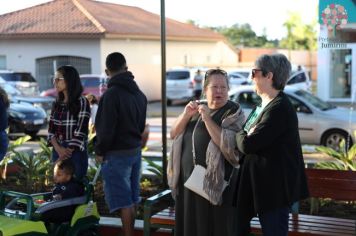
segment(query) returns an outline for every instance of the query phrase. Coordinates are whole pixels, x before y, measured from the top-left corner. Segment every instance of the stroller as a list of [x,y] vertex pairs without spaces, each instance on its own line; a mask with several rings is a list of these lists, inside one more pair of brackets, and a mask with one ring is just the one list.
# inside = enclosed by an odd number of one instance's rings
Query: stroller
[[[92,182],[83,179],[83,183],[85,187],[85,193],[83,196],[57,201],[46,202],[46,201],[52,193],[42,193],[28,194],[10,191],[6,191],[0,192],[0,236],[21,235],[42,235],[65,236],[93,236],[98,235],[97,230],[100,218],[96,204],[93,200],[94,187],[102,166],[99,166]],[[45,222],[41,221],[41,215],[50,210],[73,205],[76,206],[74,214],[69,222],[60,223],[60,224],[51,223],[46,225]]]

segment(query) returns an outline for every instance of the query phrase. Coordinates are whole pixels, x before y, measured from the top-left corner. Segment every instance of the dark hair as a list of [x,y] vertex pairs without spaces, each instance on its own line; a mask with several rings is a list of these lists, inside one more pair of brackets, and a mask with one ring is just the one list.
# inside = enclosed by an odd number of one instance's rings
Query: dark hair
[[267,76],[268,72],[272,72],[273,76],[272,80],[273,80],[272,86],[277,90],[283,90],[288,79],[290,75],[291,67],[291,65],[289,61],[285,55],[281,54],[273,54],[271,55],[263,55],[261,56],[256,60],[255,65],[263,71],[263,76]]
[[[63,75],[64,81],[65,81],[68,93],[68,108],[70,112],[71,113],[75,115],[79,114],[80,107],[80,103],[79,99],[83,91],[83,89],[78,72],[73,66],[69,65],[58,67],[57,72],[59,72]],[[58,95],[57,101],[55,105],[56,107],[58,104],[58,102],[63,102],[64,98],[64,94],[61,91]]]
[[122,70],[127,69],[126,64],[126,60],[122,53],[116,52],[113,53],[109,54],[106,58],[106,68],[111,72],[117,72]]
[[93,94],[90,93],[86,95],[87,100],[88,100],[91,105],[95,104],[99,104],[98,103],[96,96]]
[[0,98],[3,102],[6,108],[10,107],[9,106],[9,101],[8,96],[6,92],[3,88],[0,87]]
[[72,163],[71,159],[64,159],[57,161],[56,165],[58,169],[62,170],[63,171],[67,174],[71,176],[73,176],[75,171],[75,166],[73,162]]

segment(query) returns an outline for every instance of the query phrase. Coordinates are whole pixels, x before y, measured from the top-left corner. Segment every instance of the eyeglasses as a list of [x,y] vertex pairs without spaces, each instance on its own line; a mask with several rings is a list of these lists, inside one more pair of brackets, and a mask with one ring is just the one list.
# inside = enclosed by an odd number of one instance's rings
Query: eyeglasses
[[262,71],[263,74],[266,72],[262,69],[252,69],[251,75],[252,73],[252,78],[254,78],[256,74],[257,71]]
[[214,85],[213,86],[209,86],[207,87],[215,91],[221,90],[219,91],[224,92],[228,90],[228,87],[224,86],[220,86]]
[[58,77],[60,78],[53,78],[53,82],[56,83],[60,81],[60,80],[64,80],[64,78],[62,77]]
[[212,75],[217,74],[224,75],[222,76],[227,77],[227,72],[223,70],[219,69],[212,69],[208,70],[205,74],[205,78],[204,78],[205,80]]

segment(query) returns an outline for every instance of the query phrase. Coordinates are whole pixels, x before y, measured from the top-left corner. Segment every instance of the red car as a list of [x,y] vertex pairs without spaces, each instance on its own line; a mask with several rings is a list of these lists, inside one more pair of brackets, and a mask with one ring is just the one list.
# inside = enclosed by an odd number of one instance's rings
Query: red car
[[[106,90],[107,78],[106,76],[91,74],[82,74],[84,75],[80,75],[81,81],[84,89],[83,94],[85,95],[90,93],[95,95],[98,100],[105,91]],[[57,92],[54,87],[50,89],[46,90],[41,93],[41,96],[46,96],[55,97],[57,96]]]

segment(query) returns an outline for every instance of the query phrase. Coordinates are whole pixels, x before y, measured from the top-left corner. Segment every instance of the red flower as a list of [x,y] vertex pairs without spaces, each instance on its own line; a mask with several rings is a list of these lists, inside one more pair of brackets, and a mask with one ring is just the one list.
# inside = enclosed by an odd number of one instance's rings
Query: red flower
[[335,8],[335,4],[330,4],[330,8],[333,9]]

